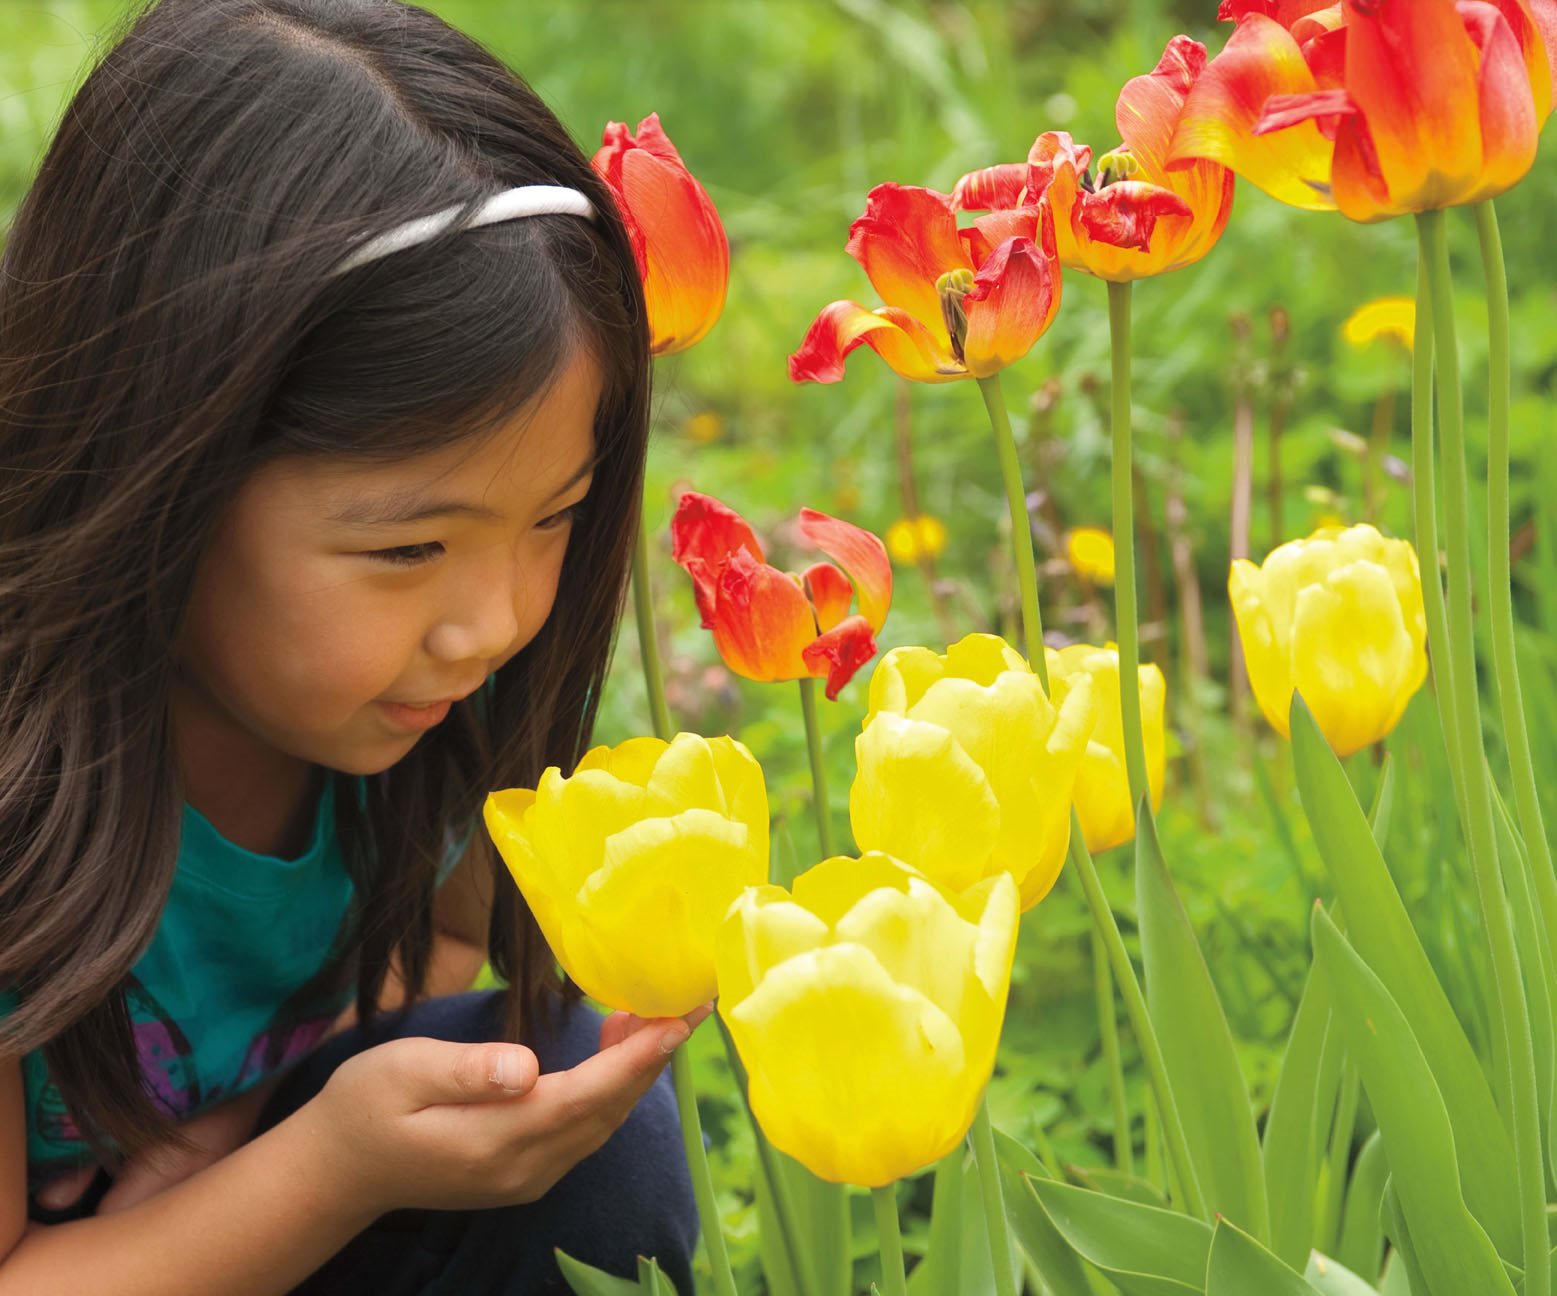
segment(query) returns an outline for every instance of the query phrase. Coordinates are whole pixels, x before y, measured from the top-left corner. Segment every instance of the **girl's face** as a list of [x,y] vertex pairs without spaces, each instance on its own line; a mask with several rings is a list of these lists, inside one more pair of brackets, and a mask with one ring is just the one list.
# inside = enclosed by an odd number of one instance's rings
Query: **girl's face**
[[314,457],[291,457],[262,467],[242,485],[201,559],[181,645],[182,684],[175,694],[173,719],[186,757],[273,763],[277,755],[354,774],[378,773],[403,757],[425,731],[533,639],[550,613],[575,511],[589,490],[594,453],[593,424],[602,384],[599,365],[580,349],[547,393],[489,438],[383,466]]

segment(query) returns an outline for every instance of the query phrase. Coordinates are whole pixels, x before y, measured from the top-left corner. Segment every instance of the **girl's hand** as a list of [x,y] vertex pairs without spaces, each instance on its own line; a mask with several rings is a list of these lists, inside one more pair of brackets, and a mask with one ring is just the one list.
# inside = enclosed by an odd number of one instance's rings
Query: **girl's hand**
[[340,1187],[374,1216],[396,1208],[477,1209],[535,1201],[581,1159],[598,1149],[623,1122],[680,1045],[713,1008],[708,1004],[681,1018],[644,1020],[619,1012],[602,1022],[600,1051],[570,1070],[539,1075],[535,1054],[522,1046],[499,1043],[462,1044],[417,1037],[391,1041],[346,1059],[320,1093],[290,1118],[314,1123],[313,1145],[326,1157]]
[[[179,1129],[195,1145],[187,1151],[167,1147],[154,1149],[126,1163],[95,1209],[98,1216],[124,1210],[163,1191],[234,1151],[248,1140],[261,1110],[280,1077],[274,1078],[185,1121]],[[52,1210],[62,1210],[78,1200],[98,1172],[96,1165],[52,1179],[36,1194],[39,1205]]]

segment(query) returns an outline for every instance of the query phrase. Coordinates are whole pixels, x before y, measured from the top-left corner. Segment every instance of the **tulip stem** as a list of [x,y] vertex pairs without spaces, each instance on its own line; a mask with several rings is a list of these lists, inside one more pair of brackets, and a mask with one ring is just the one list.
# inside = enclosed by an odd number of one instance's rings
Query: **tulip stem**
[[641,516],[634,552],[631,580],[640,651],[652,721],[656,736],[667,742],[674,736],[665,695],[655,622],[649,570],[649,545],[646,519]]
[[813,789],[813,804],[822,858],[829,859],[835,854],[831,829],[825,770],[815,692],[815,679],[802,678],[798,681],[805,727]]
[[1444,216],[1441,210],[1417,214],[1421,256],[1426,264],[1431,297],[1445,493],[1445,526],[1448,551],[1449,646],[1453,662],[1455,724],[1472,867],[1494,972],[1489,1010],[1494,1026],[1494,1044],[1507,1066],[1516,1170],[1521,1196],[1526,1296],[1550,1296],[1550,1278],[1538,1096],[1531,1026],[1520,973],[1511,914],[1499,874],[1487,768],[1481,748],[1471,598],[1471,567],[1468,517],[1469,507],[1462,396],[1452,297],[1452,282]]
[[979,1176],[984,1213],[991,1251],[992,1269],[996,1296],[1017,1296],[1011,1265],[1011,1249],[996,1150],[986,1090],[975,1116],[971,1132],[975,1162]]
[[1522,697],[1515,646],[1510,543],[1509,475],[1510,471],[1509,426],[1511,372],[1508,288],[1498,220],[1492,200],[1486,200],[1475,207],[1486,284],[1489,342],[1488,511],[1489,590],[1494,672],[1521,834],[1529,852],[1534,885],[1549,943],[1557,944],[1557,879],[1540,803]]
[[1020,603],[1025,651],[1032,669],[1037,674],[1047,694],[1049,686],[1039,605],[1032,531],[1015,440],[1002,392],[999,374],[977,380],[993,430],[999,463],[1007,500]]
[[1112,979],[1102,938],[1094,925],[1089,934],[1094,976],[1095,1003],[1100,1029],[1102,1052],[1110,1080],[1114,1126],[1113,1140],[1116,1168],[1128,1176],[1134,1176],[1133,1137],[1125,1087]]
[[882,1264],[882,1296],[906,1296],[907,1287],[895,1183],[871,1189]]
[[701,1123],[696,1102],[691,1057],[685,1045],[672,1054],[672,1072],[684,1148],[702,1228],[702,1234],[712,1272],[714,1289],[718,1296],[736,1296],[736,1289],[718,1216],[711,1173],[704,1144]]
[[1191,1159],[1180,1113],[1168,1079],[1165,1061],[1149,1014],[1140,982],[1125,945],[1073,810],[1069,858],[1080,879],[1095,928],[1106,948],[1157,1104],[1163,1140],[1183,1195],[1183,1204],[1189,1214],[1211,1222]]
[[1139,636],[1134,543],[1134,501],[1131,381],[1131,282],[1108,282],[1111,364],[1112,513],[1115,556],[1115,599],[1124,751],[1131,806],[1139,806],[1148,786],[1139,685]]

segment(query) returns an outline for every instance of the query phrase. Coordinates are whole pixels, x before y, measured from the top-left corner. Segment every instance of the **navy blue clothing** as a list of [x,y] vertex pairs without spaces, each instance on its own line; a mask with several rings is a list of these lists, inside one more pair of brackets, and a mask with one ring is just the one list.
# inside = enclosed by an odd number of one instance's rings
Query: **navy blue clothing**
[[[698,1232],[697,1214],[680,1135],[674,1095],[667,1069],[611,1138],[532,1204],[470,1211],[398,1210],[381,1217],[297,1289],[292,1296],[510,1296],[569,1291],[555,1264],[554,1249],[626,1278],[635,1276],[637,1255],[653,1255],[682,1296],[692,1296],[691,1258]],[[369,1040],[355,1027],[325,1042],[289,1075],[262,1114],[256,1134],[274,1125],[315,1095],[346,1057],[391,1039],[421,1036],[463,1043],[503,1039],[501,994],[489,991],[436,998],[376,1021]],[[570,1068],[598,1051],[601,1016],[583,1004],[557,1011],[554,1031],[534,1043],[542,1073]]]

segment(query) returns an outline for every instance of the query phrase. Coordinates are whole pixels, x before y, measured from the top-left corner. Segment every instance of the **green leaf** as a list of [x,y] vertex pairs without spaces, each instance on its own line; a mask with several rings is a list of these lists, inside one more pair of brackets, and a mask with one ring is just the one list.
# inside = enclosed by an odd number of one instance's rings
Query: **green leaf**
[[1204,1296],[1309,1296],[1317,1296],[1316,1290],[1300,1275],[1254,1239],[1224,1218],[1217,1221],[1210,1249]]
[[673,1285],[663,1274],[654,1258],[638,1257],[638,1279],[640,1290],[650,1296],[676,1296]]
[[1386,1272],[1384,1286],[1386,1292],[1402,1289],[1407,1296],[1436,1296],[1424,1276],[1391,1179],[1386,1184],[1382,1213],[1386,1233],[1393,1245],[1392,1261]]
[[1338,1261],[1314,1251],[1310,1253],[1304,1277],[1312,1287],[1323,1296],[1377,1296],[1376,1289]]
[[[1444,1102],[1421,1047],[1402,1012],[1382,982],[1346,940],[1322,908],[1315,907],[1313,930],[1316,962],[1327,980],[1335,1019],[1368,1093],[1390,1163],[1394,1185],[1432,1296],[1493,1296],[1513,1290],[1487,1233],[1468,1210],[1461,1194],[1455,1139]],[[1353,926],[1362,925],[1353,910]]]
[[852,1272],[852,1228],[846,1186],[823,1181],[795,1160],[775,1151],[775,1160],[794,1208],[803,1260],[809,1259],[811,1263],[813,1290],[821,1296],[850,1296],[854,1290]]
[[1428,959],[1346,775],[1299,696],[1294,698],[1291,713],[1292,742],[1299,792],[1328,874],[1347,913],[1351,938],[1359,955],[1381,978],[1425,1056],[1452,1123],[1454,1147],[1459,1151],[1465,1201],[1504,1255],[1522,1254],[1517,1184],[1509,1169],[1513,1162],[1513,1147],[1478,1059]]
[[1070,1180],[1079,1186],[1137,1203],[1168,1210],[1170,1203],[1157,1186],[1146,1180],[1110,1167],[1091,1167],[1067,1166],[1067,1174]]
[[1358,1156],[1348,1185],[1337,1259],[1348,1268],[1363,1275],[1378,1275],[1382,1263],[1383,1237],[1380,1219],[1384,1187],[1389,1175],[1389,1166],[1381,1135],[1376,1130],[1367,1140]]
[[1130,1202],[1051,1181],[1028,1177],[1025,1181],[1058,1233],[1079,1256],[1103,1271],[1126,1296],[1181,1296],[1202,1294],[1211,1241],[1211,1227],[1192,1217]]
[[1162,858],[1152,815],[1140,814],[1136,848],[1137,902],[1149,1014],[1158,1036],[1171,1088],[1176,1097],[1192,1161],[1208,1209],[1229,1217],[1262,1238],[1270,1236],[1270,1219],[1258,1139],[1246,1081],[1239,1066],[1231,1032],[1197,940]]
[[555,1253],[559,1267],[575,1296],[641,1296],[642,1289],[639,1282],[622,1278],[612,1275],[574,1259],[558,1249]]
[[1395,765],[1393,754],[1386,754],[1368,818],[1371,832],[1381,851],[1387,839],[1394,803]]
[[[964,1293],[994,1291],[990,1242],[982,1204],[982,1193],[976,1163],[966,1142],[937,1163],[927,1253],[908,1275],[909,1296],[960,1296]],[[1013,1246],[1012,1274],[1020,1273],[1020,1252]],[[1014,1189],[1009,1182],[1005,1187],[1008,1221],[1011,1215],[1009,1195]],[[1011,1177],[1017,1190],[1021,1187],[1013,1172]],[[1001,1135],[996,1130],[997,1150]]]
[[1304,1264],[1314,1236],[1315,1195],[1323,1142],[1321,1132],[1329,1126],[1339,1084],[1341,1050],[1330,1023],[1330,1008],[1321,976],[1310,966],[1280,1069],[1264,1131],[1262,1153],[1271,1220],[1271,1249],[1289,1265]]
[[[997,1129],[994,1133],[1001,1170],[1002,1188],[1008,1221],[1020,1247],[1039,1269],[1052,1296],[1092,1296],[1092,1289],[1077,1253],[1057,1230],[1035,1195],[1028,1187],[1024,1176],[1045,1179],[1049,1177],[1035,1156],[1025,1147]],[[947,1290],[946,1296],[961,1296],[976,1288],[965,1286]]]

